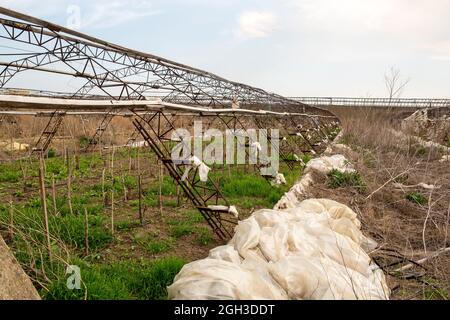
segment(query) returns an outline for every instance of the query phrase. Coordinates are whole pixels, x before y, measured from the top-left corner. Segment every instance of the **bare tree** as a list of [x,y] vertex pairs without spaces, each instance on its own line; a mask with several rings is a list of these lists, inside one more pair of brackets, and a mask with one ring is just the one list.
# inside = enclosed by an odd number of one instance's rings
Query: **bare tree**
[[386,72],[384,77],[385,81],[385,85],[388,92],[388,95],[389,99],[399,98],[407,84],[410,82],[410,79],[402,79],[400,72],[400,70],[395,68],[394,66],[391,66],[387,72]]

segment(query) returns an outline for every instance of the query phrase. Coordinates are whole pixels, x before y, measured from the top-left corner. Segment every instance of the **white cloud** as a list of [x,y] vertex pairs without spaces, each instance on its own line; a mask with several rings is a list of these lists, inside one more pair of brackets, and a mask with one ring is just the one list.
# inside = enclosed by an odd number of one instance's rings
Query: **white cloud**
[[43,0],[39,1],[19,0],[0,0],[0,5],[10,9],[31,15],[38,17],[48,17],[53,15],[59,12],[64,11],[65,6],[67,6],[66,0]]
[[37,1],[21,0],[0,0],[0,5],[38,17],[51,19],[54,22],[54,16],[58,15],[58,19],[65,19],[68,21],[59,21],[63,24],[73,28],[109,28],[142,18],[161,13],[155,9],[151,0],[98,0],[94,1],[82,0],[77,1],[67,0],[41,0]]
[[240,38],[246,39],[251,38],[261,38],[266,37],[272,33],[277,29],[278,25],[278,20],[276,16],[269,12],[265,12],[249,11],[241,13],[238,19],[238,26],[235,31],[235,35]]
[[444,0],[423,1],[419,0],[341,0],[286,0],[289,7],[293,8],[300,26],[306,30],[325,31],[348,36],[370,32],[377,32],[394,36],[413,38],[429,36],[449,36],[448,21],[450,17],[450,1]]
[[151,1],[143,0],[134,0],[125,2],[118,0],[100,0],[85,8],[82,9],[81,14],[81,28],[107,28],[116,26],[131,21],[160,13],[161,12],[154,9]]

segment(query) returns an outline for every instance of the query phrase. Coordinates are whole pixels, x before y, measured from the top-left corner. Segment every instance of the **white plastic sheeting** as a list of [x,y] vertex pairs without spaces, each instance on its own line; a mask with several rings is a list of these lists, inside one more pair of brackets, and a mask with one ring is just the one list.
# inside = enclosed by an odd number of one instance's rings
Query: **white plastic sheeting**
[[271,181],[272,185],[280,185],[285,184],[287,183],[285,177],[282,173],[277,173],[273,180]]
[[189,172],[192,168],[198,169],[199,177],[201,182],[207,182],[208,180],[208,176],[209,172],[211,169],[197,157],[195,155],[188,159],[191,164],[190,166],[186,166],[185,172],[184,173],[182,177],[182,181],[184,181],[187,179]]
[[132,142],[129,142],[126,146],[133,148],[136,148],[149,146],[148,142],[146,141],[136,141]]
[[209,205],[208,208],[212,210],[217,211],[227,212],[231,214],[236,218],[240,217],[237,209],[235,206],[216,205]]
[[313,184],[313,172],[317,172],[322,174],[326,174],[334,169],[344,172],[353,172],[354,168],[343,155],[334,155],[332,156],[324,156],[310,160],[306,166],[303,174],[301,180],[290,189],[279,201],[274,208],[277,209],[282,209],[295,208],[301,200],[307,198],[307,188]]
[[4,150],[5,151],[25,151],[29,149],[29,144],[22,143],[16,142],[0,142],[0,149]]
[[276,299],[388,299],[390,294],[384,274],[367,254],[376,248],[377,244],[362,234],[356,213],[343,204],[327,199],[312,199],[301,201],[306,195],[307,188],[313,183],[313,171],[325,174],[334,169],[351,172],[355,170],[341,154],[312,160],[307,164],[303,177],[277,204],[274,210],[265,209],[257,211],[249,218],[239,223],[235,230],[235,235],[228,244],[211,250],[207,258],[186,264],[168,288],[169,299]]
[[168,290],[170,299],[386,299],[390,296],[383,272],[373,263],[366,252],[374,249],[376,244],[364,236],[360,230],[360,223],[352,210],[344,205],[328,199],[311,199],[301,202],[296,208],[281,211],[265,209],[257,211],[249,218],[239,223],[235,230],[235,234],[229,244],[211,250],[208,258],[192,262],[184,266]]

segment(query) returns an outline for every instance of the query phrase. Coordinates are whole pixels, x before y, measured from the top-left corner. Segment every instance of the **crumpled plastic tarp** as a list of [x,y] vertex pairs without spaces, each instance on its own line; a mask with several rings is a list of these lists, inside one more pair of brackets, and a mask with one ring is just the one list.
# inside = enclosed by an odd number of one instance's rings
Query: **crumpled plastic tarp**
[[29,149],[30,145],[28,144],[16,142],[0,142],[0,148],[5,151],[25,151]]
[[271,182],[272,185],[279,185],[277,186],[284,184],[286,184],[287,183],[285,177],[282,173],[277,173],[273,180]]
[[355,171],[353,167],[343,155],[337,154],[338,155],[324,156],[310,160],[307,164],[300,180],[286,193],[282,197],[275,206],[274,209],[282,209],[295,208],[301,201],[307,197],[307,190],[313,183],[313,171],[322,174],[326,174],[332,170],[335,169],[341,172],[353,172]]
[[237,206],[230,205],[232,206],[218,205],[209,205],[208,208],[214,211],[216,211],[227,212],[231,214],[236,218],[240,217],[239,216],[239,213],[236,207]]
[[193,156],[189,158],[190,165],[187,165],[184,173],[182,177],[182,181],[184,181],[187,179],[189,172],[192,168],[198,169],[199,177],[200,181],[205,182],[209,181],[208,180],[208,176],[209,172],[211,169],[197,157]]
[[389,293],[383,272],[371,260],[367,253],[375,248],[376,243],[363,235],[355,212],[343,204],[327,199],[310,199],[301,202],[296,208],[284,210],[274,210],[266,209],[257,211],[249,218],[239,223],[235,230],[235,235],[228,244],[211,250],[208,258],[192,262],[184,266],[168,290],[169,298],[174,299],[388,299]]

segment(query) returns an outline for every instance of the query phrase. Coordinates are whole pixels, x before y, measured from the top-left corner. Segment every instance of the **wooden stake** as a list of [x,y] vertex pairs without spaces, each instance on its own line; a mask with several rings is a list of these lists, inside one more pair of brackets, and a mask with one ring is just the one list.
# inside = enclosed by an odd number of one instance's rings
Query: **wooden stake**
[[14,213],[13,202],[11,201],[10,200],[9,207],[10,220],[9,227],[9,231],[10,239],[13,239],[14,235]]
[[111,193],[111,232],[114,237],[115,230],[114,225],[114,190],[112,190]]
[[132,155],[132,150],[130,146],[129,151],[129,162],[128,167],[129,175],[131,175],[132,167],[133,167],[132,164],[132,158],[131,153]]
[[76,154],[75,155],[75,169],[78,170],[80,169],[80,157],[78,153]]
[[89,227],[88,216],[88,212],[85,206],[84,210],[85,216],[85,255],[89,255]]
[[19,161],[22,173],[23,183],[23,192],[26,193],[27,191],[27,183],[28,179],[27,181],[26,169],[22,162],[21,158],[20,161]]
[[139,173],[138,178],[138,187],[139,199],[138,197],[139,215],[140,223],[143,227],[145,223],[142,208],[142,197],[141,180],[141,176]]
[[181,203],[181,197],[179,184],[178,183],[176,187],[177,201],[177,207],[180,207]]
[[125,177],[123,174],[122,176],[123,191],[124,193],[124,202],[127,202],[128,198],[127,199],[128,192],[127,188],[125,184]]
[[52,197],[54,213],[55,215],[59,215],[58,214],[56,199],[56,195],[55,180],[55,176],[53,173],[52,178]]
[[114,179],[114,163],[115,149],[113,146],[112,149],[110,164],[110,173],[112,181],[115,182],[113,181]]
[[50,239],[49,229],[48,216],[46,199],[45,182],[44,161],[42,153],[40,156],[39,177],[40,187],[41,205],[43,210],[45,227],[45,234],[47,243],[47,247],[50,260],[52,260],[51,246]]
[[70,161],[68,161],[68,169],[67,186],[67,192],[68,202],[70,214],[73,214],[72,200],[71,195],[71,182],[72,168],[70,164]]
[[163,174],[163,167],[162,161],[160,161],[159,172],[159,205],[160,215],[162,216],[163,207],[162,192]]
[[69,151],[67,147],[65,147],[64,154],[64,161],[65,159],[67,169],[69,170],[70,166]]
[[102,196],[104,205],[107,206],[106,198],[105,185],[105,177],[106,169],[105,167],[102,171]]
[[138,202],[139,208],[139,217],[141,225],[144,226],[145,222],[144,217],[144,213],[142,209],[142,179],[140,165],[140,150],[138,146],[137,150],[136,165],[138,173],[138,190],[139,198]]

